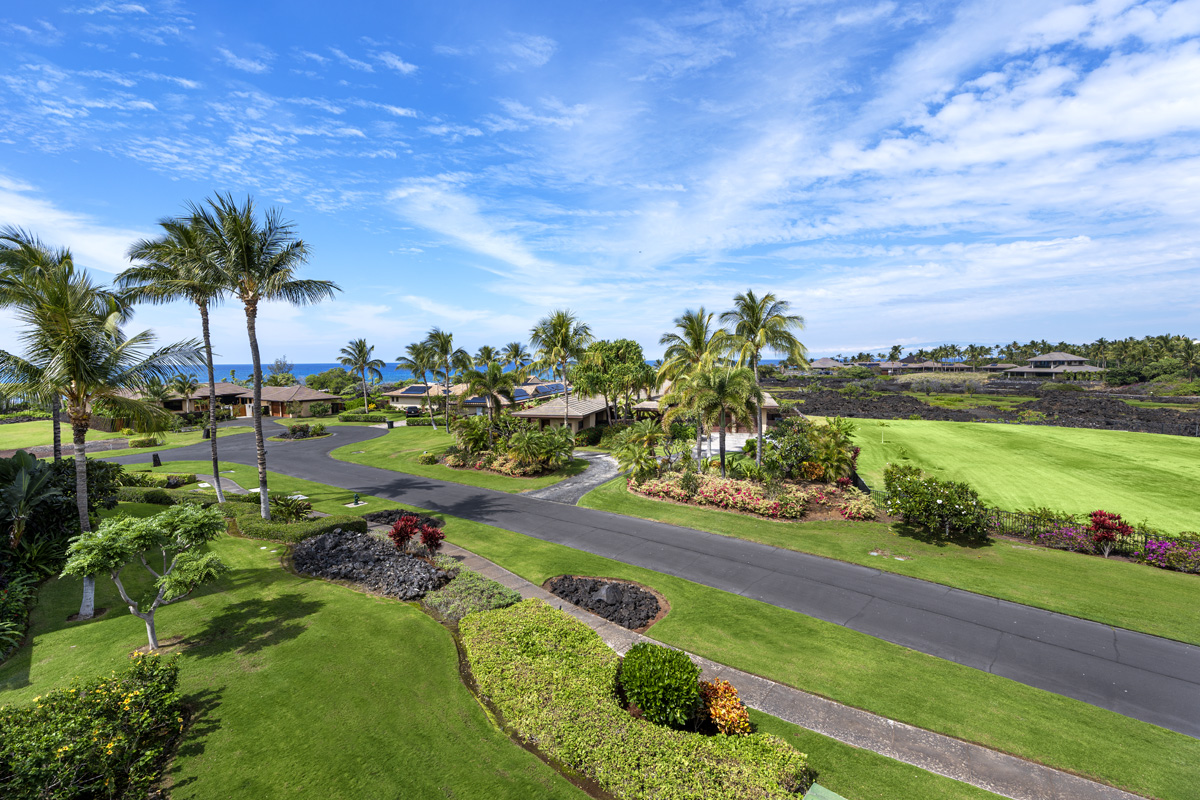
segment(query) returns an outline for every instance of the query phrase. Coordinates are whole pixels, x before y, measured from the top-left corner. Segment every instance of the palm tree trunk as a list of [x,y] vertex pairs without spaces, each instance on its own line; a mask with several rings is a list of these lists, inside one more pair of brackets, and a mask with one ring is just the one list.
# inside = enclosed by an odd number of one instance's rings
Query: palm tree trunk
[[260,354],[256,334],[256,305],[246,305],[247,328],[252,358],[253,370],[252,380],[253,418],[253,425],[255,433],[257,461],[259,477],[260,511],[262,519],[271,520],[269,501],[266,465],[266,452],[262,426],[262,417],[261,396],[262,378]]
[[365,369],[361,372],[364,403],[363,412],[364,414],[369,413],[367,387]]
[[209,420],[214,486],[218,503],[224,503],[225,499],[221,484],[218,455],[216,407],[215,377],[211,345],[208,307],[206,302],[201,302],[199,306],[201,319],[203,344],[205,352],[209,391]]
[[52,427],[53,435],[53,459],[55,463],[61,461],[62,455],[62,450],[61,431],[59,425],[59,415],[61,412],[61,398],[56,391],[51,400],[51,410],[53,423]]
[[[76,479],[76,504],[82,532],[90,531],[90,523],[88,515],[87,468],[86,451],[86,436],[88,428],[88,419],[86,415],[77,416],[72,414],[72,425]],[[83,582],[83,592],[78,619],[89,619],[94,616],[95,600],[95,576],[86,576]]]
[[[763,428],[765,427],[761,401],[756,401],[756,409],[757,415],[756,420],[757,436],[756,459],[756,465],[761,468],[762,464],[762,454],[764,443],[764,437]],[[759,388],[759,376],[757,371],[758,355],[752,356],[752,368],[755,380],[755,386]]]
[[422,383],[426,386],[426,395],[425,399],[430,416],[431,426],[434,431],[438,430],[436,423],[432,401],[428,391],[429,385],[425,379],[425,374],[420,375]]
[[564,413],[563,424],[565,428],[568,425],[569,407],[569,385],[567,382],[567,366],[566,361],[562,361],[560,372],[564,388]]
[[726,438],[725,412],[722,408],[720,419],[719,440],[720,466],[722,479],[726,478],[726,448],[725,450]]

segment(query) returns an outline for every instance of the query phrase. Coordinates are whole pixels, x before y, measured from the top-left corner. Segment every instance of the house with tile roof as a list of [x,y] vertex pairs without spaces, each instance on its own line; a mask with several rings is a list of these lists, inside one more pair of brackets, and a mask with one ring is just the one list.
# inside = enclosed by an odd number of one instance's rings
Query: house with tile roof
[[1104,373],[1104,369],[1087,364],[1086,358],[1067,353],[1055,351],[1030,358],[1026,366],[1018,366],[1005,370],[1002,374],[1015,377],[1044,378],[1055,380],[1061,378],[1097,378]]

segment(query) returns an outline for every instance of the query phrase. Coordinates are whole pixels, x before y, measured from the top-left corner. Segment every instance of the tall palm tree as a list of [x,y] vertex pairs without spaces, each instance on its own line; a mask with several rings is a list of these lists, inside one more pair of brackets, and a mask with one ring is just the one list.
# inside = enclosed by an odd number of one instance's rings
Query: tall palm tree
[[[23,328],[19,338],[25,351],[23,357],[0,350],[0,374],[3,378],[2,393],[43,397],[58,391],[65,400],[72,427],[76,478],[76,504],[82,531],[89,531],[86,438],[96,405],[101,403],[122,416],[149,427],[166,412],[129,395],[153,379],[162,380],[180,369],[202,364],[198,341],[188,341],[154,349],[154,337],[148,330],[127,338],[119,327],[126,310],[115,297],[96,287],[86,275],[66,268],[38,277],[30,286],[43,298],[38,305],[18,309],[17,317]],[[94,578],[86,578],[80,618],[89,618],[94,612]]]
[[158,378],[150,378],[140,390],[141,398],[147,402],[163,407],[168,399],[170,399],[171,389]]
[[[473,394],[483,397],[487,406],[489,421],[494,425],[503,400],[514,403],[514,392],[516,376],[511,372],[505,372],[500,362],[492,361],[482,370],[473,369],[463,372],[462,379],[467,385],[460,399],[460,404]],[[492,427],[488,426],[489,445],[494,441]]]
[[382,381],[381,368],[387,366],[383,360],[371,357],[375,346],[369,346],[365,339],[352,340],[346,347],[341,349],[338,362],[351,371],[359,375],[361,379],[364,403],[364,413],[368,410],[368,399],[367,380],[368,376]]
[[220,480],[217,435],[217,406],[209,314],[210,308],[223,300],[226,290],[221,271],[213,260],[213,251],[206,240],[204,230],[197,220],[189,218],[165,218],[158,223],[163,233],[158,239],[137,241],[129,249],[127,255],[135,264],[118,275],[115,281],[129,302],[146,302],[160,304],[183,300],[195,305],[199,311],[208,385],[208,406],[213,482],[219,503],[225,500]]
[[726,477],[726,429],[729,422],[749,424],[754,414],[760,411],[764,396],[749,368],[725,366],[700,370],[673,384],[671,390],[660,401],[660,407],[667,408],[663,421],[665,426],[681,415],[696,414],[717,424],[719,429],[720,476]]
[[[804,329],[804,321],[801,316],[789,313],[790,305],[788,301],[779,300],[774,293],[768,293],[759,298],[751,289],[744,294],[737,294],[734,299],[734,308],[720,316],[722,324],[732,324],[733,347],[737,350],[741,362],[749,361],[756,387],[758,386],[758,364],[764,349],[785,353],[790,360],[799,365],[807,364],[805,347],[792,332]],[[756,418],[757,438],[756,463],[761,466],[765,422],[760,404]]]
[[437,427],[428,390],[427,375],[436,368],[435,356],[427,341],[406,345],[406,355],[395,358],[397,362],[396,370],[405,369],[411,372],[418,381],[425,386],[425,394],[430,414],[431,427],[436,431]]
[[531,330],[530,343],[537,353],[539,369],[557,369],[564,388],[564,412],[563,425],[568,426],[570,387],[568,381],[568,370],[570,363],[581,358],[593,339],[590,327],[581,321],[569,310],[555,310],[538,322]]
[[[714,315],[702,306],[696,310],[689,309],[674,320],[675,332],[667,332],[660,337],[659,344],[665,346],[663,358],[657,373],[659,386],[686,378],[698,371],[710,368],[719,362],[728,348],[728,334],[723,328],[713,326]],[[702,416],[697,416],[696,460],[701,459],[701,444],[704,434],[704,420]]]
[[504,347],[501,357],[503,362],[511,366],[514,371],[521,372],[530,365],[531,361],[530,355],[523,344],[519,342],[511,342]]
[[[73,270],[73,260],[70,251],[64,248],[51,249],[30,232],[14,227],[0,228],[0,307],[9,308],[32,307],[42,302],[36,293],[31,291],[38,277],[64,270]],[[58,462],[62,457],[60,421],[61,397],[60,392],[52,392],[48,398],[52,419],[52,443],[53,461]]]
[[436,372],[443,380],[445,419],[447,432],[449,432],[449,405],[451,397],[451,384],[456,372],[464,371],[472,368],[472,359],[466,350],[454,346],[452,333],[435,327],[427,335],[425,343],[432,353]]
[[296,278],[297,272],[307,259],[308,247],[296,236],[294,225],[283,220],[279,209],[266,209],[261,222],[250,197],[240,207],[230,195],[219,194],[201,204],[190,204],[189,210],[203,231],[213,262],[222,272],[225,289],[244,306],[253,367],[252,385],[254,426],[259,477],[260,511],[263,519],[270,520],[265,443],[262,427],[261,389],[262,385],[262,368],[256,330],[256,319],[261,302],[281,301],[295,305],[307,305],[331,298],[340,288],[331,281]]
[[489,364],[500,359],[500,353],[493,347],[489,345],[483,345],[478,350],[473,360],[476,368],[480,368],[485,367]]
[[199,384],[195,375],[185,375],[180,374],[173,377],[169,383],[167,388],[173,393],[181,397],[185,402],[198,392]]

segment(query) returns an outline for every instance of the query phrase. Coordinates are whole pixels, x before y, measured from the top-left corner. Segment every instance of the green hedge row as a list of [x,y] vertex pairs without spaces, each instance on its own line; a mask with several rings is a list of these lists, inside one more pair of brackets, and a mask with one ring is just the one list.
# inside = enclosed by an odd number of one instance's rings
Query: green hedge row
[[231,533],[249,538],[288,543],[296,543],[314,536],[339,530],[367,533],[369,524],[361,517],[349,515],[337,515],[304,522],[286,523],[262,520],[257,506],[241,502],[228,502],[219,506],[230,520],[229,526]]
[[[417,417],[406,417],[405,424],[406,427],[430,427],[432,423],[428,415]],[[438,429],[444,429],[446,424],[444,417],[435,417]]]
[[196,474],[175,474],[155,473],[144,470],[126,470],[119,479],[122,486],[141,487],[175,488],[196,483],[197,479]]
[[812,782],[806,756],[773,735],[709,736],[666,728],[632,717],[620,704],[614,692],[619,659],[588,626],[538,600],[528,600],[504,609],[472,614],[460,623],[463,644],[479,687],[523,739],[535,742],[544,752],[590,778],[616,797],[676,800],[687,798],[784,800],[804,793]]
[[344,422],[366,422],[381,423],[387,421],[387,415],[380,413],[343,413],[338,416],[339,421]]

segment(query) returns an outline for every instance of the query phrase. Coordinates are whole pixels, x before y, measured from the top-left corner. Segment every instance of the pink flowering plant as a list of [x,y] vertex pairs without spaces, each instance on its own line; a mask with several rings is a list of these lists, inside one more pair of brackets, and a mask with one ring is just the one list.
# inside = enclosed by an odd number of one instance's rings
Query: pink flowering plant
[[787,487],[769,497],[762,485],[747,481],[725,479],[704,475],[696,476],[696,485],[694,493],[688,491],[691,487],[683,485],[680,475],[674,474],[655,479],[628,482],[630,491],[652,498],[754,514],[773,519],[799,519],[805,515],[812,493],[798,487]]
[[1034,542],[1039,545],[1050,548],[1090,554],[1097,554],[1096,545],[1090,533],[1076,526],[1062,525],[1040,533],[1034,536]]
[[[1200,541],[1185,538],[1177,539],[1148,539],[1143,549],[1138,553],[1139,561],[1159,568],[1195,574],[1200,573]],[[1182,535],[1196,535],[1186,532]]]

